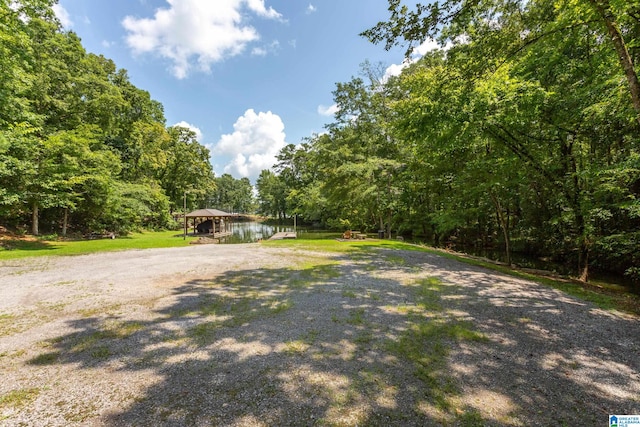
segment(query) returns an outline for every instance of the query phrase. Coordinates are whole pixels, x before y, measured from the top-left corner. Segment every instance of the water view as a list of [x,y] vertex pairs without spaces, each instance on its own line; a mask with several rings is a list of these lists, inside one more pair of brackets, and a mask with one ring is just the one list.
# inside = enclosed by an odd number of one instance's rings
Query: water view
[[[232,235],[222,239],[220,243],[229,243],[233,244],[242,243],[253,243],[262,240],[268,239],[275,234],[281,232],[293,232],[295,228],[291,225],[274,225],[258,222],[238,222],[233,224],[233,231]],[[303,233],[308,236],[312,234],[324,235],[327,233],[321,233],[317,230],[298,226],[295,231],[297,231],[298,235]]]

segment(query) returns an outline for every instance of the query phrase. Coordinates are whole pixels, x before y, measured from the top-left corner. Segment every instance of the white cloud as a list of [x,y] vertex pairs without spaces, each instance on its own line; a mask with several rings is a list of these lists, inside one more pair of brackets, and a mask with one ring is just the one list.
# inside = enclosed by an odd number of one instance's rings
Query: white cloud
[[323,105],[319,105],[317,109],[318,113],[323,116],[334,116],[339,110],[339,108],[337,104],[330,105],[332,106],[327,107]]
[[310,4],[309,4],[306,10],[306,14],[311,14],[317,11],[317,9],[314,5]]
[[[382,80],[384,83],[391,77],[400,75],[403,70],[412,64],[416,62],[425,55],[430,52],[441,48],[435,40],[431,39],[428,39],[420,45],[414,48],[410,58],[406,58],[401,64],[393,64],[386,69],[385,74]],[[452,46],[448,44],[442,49],[447,50]]]
[[[440,49],[440,45],[436,41],[432,39],[428,39],[420,45],[413,49],[412,53],[412,57],[416,58],[416,59],[421,57],[434,50]],[[445,46],[445,50],[449,48],[448,46]]]
[[222,136],[212,151],[213,156],[220,155],[232,156],[232,160],[224,168],[224,173],[229,173],[235,176],[248,177],[254,183],[262,170],[271,168],[276,163],[276,156],[286,144],[286,136],[284,132],[284,124],[279,116],[269,111],[256,113],[253,109],[249,109],[234,123],[234,133],[222,135]]
[[52,8],[56,16],[64,28],[69,28],[73,27],[73,22],[69,14],[65,8],[59,4],[53,4]]
[[271,44],[260,47],[256,47],[252,49],[251,54],[255,56],[266,56],[270,53],[274,53],[278,51],[280,48],[280,44],[277,40],[271,43]]
[[196,137],[199,142],[202,142],[203,134],[201,130],[197,127],[185,121],[181,121],[181,122],[175,124],[174,126],[176,126],[183,127],[189,129],[195,133]]
[[248,5],[249,9],[255,12],[260,16],[271,19],[276,19],[281,20],[283,19],[282,15],[270,7],[268,9],[265,7],[264,0],[246,0]]
[[179,79],[185,78],[194,67],[203,72],[209,72],[211,65],[244,52],[249,44],[260,39],[260,35],[255,28],[247,24],[248,11],[265,19],[283,20],[282,15],[270,7],[266,7],[263,0],[218,0],[214,2],[207,0],[166,0],[170,7],[157,9],[153,18],[137,18],[130,16],[125,17],[121,24],[127,31],[126,42],[135,54],[153,53],[172,62],[172,72]]
[[266,56],[268,52],[267,52],[266,48],[262,47],[255,47],[257,48],[253,48],[251,54],[254,56]]
[[393,64],[388,67],[385,71],[385,73],[382,79],[383,82],[387,82],[391,77],[399,76],[403,70],[413,63],[415,61],[409,60],[405,60],[400,64]]

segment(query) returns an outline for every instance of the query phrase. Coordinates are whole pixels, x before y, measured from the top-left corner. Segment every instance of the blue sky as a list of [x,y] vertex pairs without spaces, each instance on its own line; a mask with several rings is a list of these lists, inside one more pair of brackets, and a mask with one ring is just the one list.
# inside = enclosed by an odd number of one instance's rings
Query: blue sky
[[392,69],[403,62],[404,47],[386,53],[383,47],[373,45],[357,34],[388,17],[387,0],[314,0],[310,2],[293,0],[60,0],[55,10],[66,29],[72,30],[80,36],[87,51],[111,58],[119,68],[126,69],[132,82],[164,105],[168,125],[183,124],[197,131],[200,142],[211,150],[211,162],[217,176],[227,172],[237,178],[249,177],[253,183],[261,170],[271,167],[280,148],[289,143],[298,144],[306,137],[323,132],[324,125],[332,121],[333,91],[337,82],[345,82],[358,75],[361,63],[367,60],[373,63],[381,62]]

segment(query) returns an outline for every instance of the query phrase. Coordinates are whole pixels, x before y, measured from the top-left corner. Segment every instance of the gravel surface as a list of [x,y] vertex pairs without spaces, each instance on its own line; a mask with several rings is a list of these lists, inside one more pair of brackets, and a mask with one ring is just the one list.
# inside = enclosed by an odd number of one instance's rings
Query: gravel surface
[[608,414],[640,414],[640,318],[604,310],[544,286],[422,252],[377,250],[336,254],[248,244],[244,245],[209,245],[0,262],[0,426],[177,426],[374,425],[607,426]]

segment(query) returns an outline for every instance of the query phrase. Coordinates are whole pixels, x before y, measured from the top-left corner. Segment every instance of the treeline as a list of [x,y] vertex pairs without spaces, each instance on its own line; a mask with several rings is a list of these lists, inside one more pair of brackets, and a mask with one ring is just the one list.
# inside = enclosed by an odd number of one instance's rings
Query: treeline
[[188,209],[206,205],[214,193],[215,183],[207,148],[198,142],[194,133],[187,128],[166,126],[162,105],[130,82],[126,70],[118,69],[112,60],[86,52],[75,33],[63,30],[52,12],[53,0],[0,0],[0,220],[3,225],[20,229],[29,229],[34,235],[42,232],[63,234],[105,230],[123,232],[143,228],[164,228],[172,225],[171,211],[181,211],[186,193]]
[[387,235],[414,235],[441,245],[449,244],[504,248],[508,254],[515,250],[551,258],[575,267],[586,280],[589,266],[620,273],[640,282],[640,102],[635,110],[637,74],[631,66],[640,60],[640,1],[609,1],[494,0],[480,3],[461,0],[450,0],[408,9],[395,0],[390,0],[391,19],[364,33],[370,40],[391,46],[401,40],[420,43],[428,37],[436,38],[444,48],[433,51],[404,69],[398,77],[385,78],[379,67],[364,63],[361,75],[337,86],[333,96],[340,110],[324,134],[312,136],[299,146],[287,146],[280,154],[276,174],[260,176],[274,190],[268,196],[260,192],[260,199],[281,215],[299,214],[304,219],[343,229],[384,230]]

